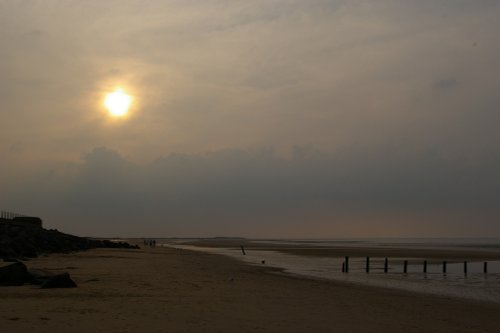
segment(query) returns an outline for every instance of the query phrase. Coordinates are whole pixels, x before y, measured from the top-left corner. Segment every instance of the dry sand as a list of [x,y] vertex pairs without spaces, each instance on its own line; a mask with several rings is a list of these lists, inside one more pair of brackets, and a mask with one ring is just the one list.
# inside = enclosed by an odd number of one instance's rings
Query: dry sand
[[97,249],[73,254],[53,255],[29,261],[27,267],[69,272],[79,286],[73,289],[39,289],[33,286],[11,287],[0,287],[0,332],[227,332],[495,332],[500,332],[500,304],[483,303],[384,289],[288,276],[264,267],[248,266],[229,257],[158,247],[139,250]]

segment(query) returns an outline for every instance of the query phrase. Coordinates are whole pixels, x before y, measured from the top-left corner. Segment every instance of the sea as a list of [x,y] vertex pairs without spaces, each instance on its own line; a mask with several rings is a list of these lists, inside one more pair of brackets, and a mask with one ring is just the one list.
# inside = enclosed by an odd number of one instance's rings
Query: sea
[[[164,239],[158,244],[181,249],[200,251],[232,257],[252,265],[267,266],[278,268],[289,274],[380,287],[404,290],[421,293],[486,302],[500,303],[500,260],[487,260],[487,273],[484,272],[485,260],[468,261],[465,269],[464,262],[449,260],[446,264],[446,273],[443,273],[443,262],[424,258],[388,258],[387,272],[385,272],[385,258],[370,258],[370,271],[366,273],[366,258],[354,257],[349,258],[349,273],[342,272],[342,267],[345,262],[345,258],[305,256],[285,253],[269,249],[274,245],[291,248],[305,247],[318,248],[338,247],[401,248],[415,249],[466,250],[471,253],[484,251],[500,253],[500,238],[384,238],[386,239],[323,239],[319,240],[301,239],[266,239],[246,240],[244,241],[266,246],[265,250],[248,247],[244,256],[240,247],[203,247],[183,244],[187,240],[177,239]],[[404,273],[404,260],[408,260],[406,273]],[[428,262],[424,273],[424,261]]]

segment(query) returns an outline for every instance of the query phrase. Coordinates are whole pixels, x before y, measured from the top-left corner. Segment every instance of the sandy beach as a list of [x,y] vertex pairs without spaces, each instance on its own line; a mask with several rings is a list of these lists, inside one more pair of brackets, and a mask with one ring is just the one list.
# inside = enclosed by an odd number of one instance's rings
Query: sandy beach
[[137,250],[109,249],[97,249],[70,254],[61,254],[38,258],[27,262],[28,267],[69,272],[79,288],[42,290],[30,285],[0,288],[0,327],[2,332],[241,332],[259,331],[276,332],[498,332],[500,304],[475,302],[421,294],[289,276],[265,267],[249,266],[227,257],[162,247]]

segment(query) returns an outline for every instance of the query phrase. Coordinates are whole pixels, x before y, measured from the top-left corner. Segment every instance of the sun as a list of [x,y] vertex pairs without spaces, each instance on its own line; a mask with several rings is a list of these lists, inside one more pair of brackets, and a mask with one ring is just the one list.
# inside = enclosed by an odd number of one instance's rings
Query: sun
[[104,104],[108,111],[112,116],[119,117],[125,116],[128,112],[132,101],[132,97],[130,95],[126,94],[124,90],[118,87],[116,90],[107,94],[104,101]]

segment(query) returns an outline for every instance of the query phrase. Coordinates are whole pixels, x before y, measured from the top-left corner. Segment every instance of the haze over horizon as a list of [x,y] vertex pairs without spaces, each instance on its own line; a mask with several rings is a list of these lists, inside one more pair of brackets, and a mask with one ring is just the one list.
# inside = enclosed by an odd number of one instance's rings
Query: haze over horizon
[[[497,32],[500,25],[500,1],[488,0],[379,0],[282,0],[203,0],[0,1],[0,209],[42,216],[46,227],[80,235],[103,236],[209,237],[216,236],[321,238],[338,237],[500,237],[500,45]],[[122,118],[112,117],[104,107],[105,96],[120,86],[133,97],[129,113]]]

